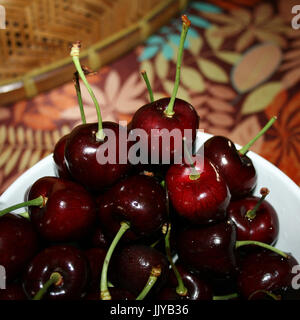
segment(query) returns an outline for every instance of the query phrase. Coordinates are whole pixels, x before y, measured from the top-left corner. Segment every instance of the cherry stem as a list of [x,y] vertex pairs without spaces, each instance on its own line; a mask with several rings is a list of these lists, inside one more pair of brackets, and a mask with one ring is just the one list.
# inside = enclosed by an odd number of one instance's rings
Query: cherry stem
[[32,300],[41,300],[42,298],[48,290],[52,285],[60,285],[62,282],[62,278],[61,274],[57,272],[53,272],[50,276],[49,280],[43,285],[43,286],[36,294],[33,298]]
[[266,249],[270,250],[280,255],[285,258],[288,258],[288,255],[280,250],[272,246],[262,242],[249,240],[245,240],[247,241],[236,241],[236,248],[238,248],[247,245],[254,245],[259,246]]
[[28,206],[36,206],[43,207],[45,206],[48,199],[46,197],[40,196],[36,198],[25,202],[24,202],[11,206],[1,211],[0,212],[0,217],[17,209],[22,208]]
[[186,141],[186,139],[184,136],[183,141],[184,145],[184,149],[185,159],[187,159],[191,169],[191,174],[189,176],[190,180],[196,180],[200,178],[200,174],[195,167],[195,166],[190,153],[189,153]]
[[153,92],[152,89],[149,79],[147,75],[147,73],[144,69],[143,71],[142,69],[141,74],[146,84],[149,95],[150,100],[151,104],[154,100]]
[[28,212],[27,211],[19,214],[18,215],[23,217],[29,220],[30,220],[30,217]]
[[257,135],[257,136],[252,139],[252,140],[239,150],[239,154],[241,155],[245,155],[249,150],[249,149],[264,133],[269,130],[269,129],[277,119],[276,115],[275,117],[274,115],[268,122]]
[[233,299],[238,297],[240,296],[236,293],[234,293],[230,294],[221,296],[213,296],[213,300],[228,300]]
[[80,111],[82,123],[85,124],[86,124],[86,119],[83,105],[81,93],[79,78],[79,76],[78,72],[75,72],[74,75],[74,79],[73,79],[78,101]]
[[188,294],[188,290],[187,289],[184,285],[182,278],[176,266],[173,261],[171,253],[170,245],[170,241],[171,223],[170,225],[169,223],[168,228],[165,238],[165,245],[166,255],[169,262],[172,268],[178,282],[178,286],[176,288],[176,293],[181,296],[185,296]]
[[170,101],[165,111],[164,112],[166,116],[171,117],[175,114],[173,110],[176,96],[178,91],[180,80],[180,75],[181,69],[182,59],[184,48],[184,44],[187,34],[189,28],[191,24],[191,23],[187,16],[183,14],[182,19],[182,29],[179,47],[178,52],[176,68],[176,74],[174,86]]
[[151,271],[150,275],[147,282],[145,286],[141,292],[136,299],[137,300],[142,300],[144,299],[155,284],[158,278],[161,274],[161,270],[160,266],[156,267],[153,267]]
[[102,124],[102,118],[99,104],[93,92],[91,87],[88,82],[82,69],[79,58],[80,50],[80,42],[75,42],[77,43],[74,43],[71,49],[71,53],[70,54],[72,58],[77,71],[79,75],[86,87],[94,103],[96,109],[98,121],[98,130],[96,134],[96,140],[99,141],[103,141],[105,137]]
[[267,188],[263,188],[260,190],[261,196],[261,197],[252,210],[248,210],[246,214],[246,217],[250,220],[254,219],[256,216],[257,211],[260,207],[267,195],[269,194],[269,190]]
[[276,295],[273,293],[269,291],[265,290],[256,290],[258,291],[254,291],[248,298],[248,300],[252,300],[253,296],[258,293],[264,293],[266,294],[273,299],[278,301],[281,300],[281,296],[280,295]]
[[107,253],[103,264],[101,276],[100,287],[100,299],[103,300],[111,300],[111,296],[109,291],[108,288],[108,281],[107,276],[109,264],[113,253],[118,243],[124,234],[130,227],[129,223],[127,222],[121,222],[121,225],[119,230],[112,242]]

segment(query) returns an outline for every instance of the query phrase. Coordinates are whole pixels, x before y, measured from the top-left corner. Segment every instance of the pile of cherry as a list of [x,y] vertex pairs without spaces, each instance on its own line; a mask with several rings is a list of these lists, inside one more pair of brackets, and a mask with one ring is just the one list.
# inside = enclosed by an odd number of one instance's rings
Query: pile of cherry
[[[175,300],[179,299],[202,300],[249,299],[296,299],[300,297],[297,290],[292,289],[293,266],[298,264],[291,254],[285,253],[274,247],[279,231],[278,216],[271,204],[265,199],[269,191],[265,186],[256,186],[257,176],[252,161],[247,155],[248,148],[276,121],[274,116],[259,134],[239,151],[227,137],[215,136],[204,142],[204,159],[188,156],[191,161],[181,164],[162,165],[124,164],[99,164],[96,151],[107,141],[106,130],[112,129],[118,138],[120,124],[102,121],[99,105],[86,79],[87,69],[81,67],[79,60],[80,43],[75,43],[70,52],[76,68],[75,83],[83,123],[59,140],[53,154],[59,177],[43,177],[34,182],[27,192],[25,202],[0,211],[0,263],[6,270],[7,288],[0,290],[0,300],[40,299],[147,300]],[[142,129],[146,131],[150,140],[151,129],[179,129],[183,134],[185,129],[191,129],[193,134],[188,142],[183,138],[182,145],[195,143],[199,119],[195,109],[188,103],[176,97],[179,83],[183,46],[190,23],[187,17],[182,16],[183,26],[178,56],[176,79],[172,97],[154,101],[147,75],[143,73],[149,92],[151,102],[137,110],[133,117],[128,134],[134,129]],[[98,123],[86,123],[80,92],[79,77],[83,81],[92,97],[97,111]],[[176,148],[174,144],[166,151],[160,142],[158,150],[149,148],[149,156],[155,152],[169,152],[172,160]],[[13,210],[28,206],[28,213],[16,215]],[[251,194],[255,187],[261,187],[261,197],[256,197]],[[115,150],[117,157],[119,150],[118,142]]]

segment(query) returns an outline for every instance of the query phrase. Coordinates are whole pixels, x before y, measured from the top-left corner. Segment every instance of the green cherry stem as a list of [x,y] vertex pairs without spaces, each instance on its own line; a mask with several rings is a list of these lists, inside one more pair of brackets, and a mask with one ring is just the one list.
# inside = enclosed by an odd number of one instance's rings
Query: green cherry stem
[[256,213],[259,208],[268,194],[269,194],[269,190],[266,188],[261,188],[260,192],[261,196],[261,197],[252,210],[248,210],[245,216],[250,220],[254,219],[256,217]]
[[124,234],[130,227],[129,223],[127,222],[121,222],[121,225],[119,230],[112,242],[107,253],[103,264],[100,283],[100,299],[103,300],[111,300],[111,296],[108,287],[108,281],[107,276],[109,264],[113,253],[118,243]]
[[79,106],[81,117],[82,123],[85,124],[86,124],[86,119],[83,105],[81,93],[79,78],[79,75],[77,71],[76,73],[75,71],[73,80],[77,96]]
[[178,91],[180,80],[180,75],[181,69],[182,59],[184,48],[184,44],[187,34],[189,28],[191,24],[191,23],[187,16],[183,14],[182,19],[182,29],[179,47],[178,52],[176,68],[176,73],[174,86],[170,101],[165,111],[164,112],[167,117],[171,117],[175,114],[173,110],[176,96]]
[[185,158],[188,162],[191,169],[191,174],[189,176],[190,180],[196,180],[200,178],[200,174],[195,167],[195,166],[190,153],[189,153],[186,141],[186,139],[184,136],[183,140],[184,148],[184,152]]
[[281,300],[281,295],[277,295],[267,290],[256,290],[258,291],[254,291],[249,297],[248,300],[252,300],[252,299],[255,295],[259,293],[263,293],[267,295],[274,300],[278,301]]
[[219,301],[222,300],[228,300],[233,299],[238,297],[240,296],[236,293],[234,293],[230,294],[221,296],[213,296],[213,300]]
[[274,115],[263,128],[257,135],[257,136],[252,139],[252,140],[239,150],[239,154],[244,155],[248,152],[250,147],[267,131],[269,130],[269,129],[277,119],[276,115],[275,117]]
[[161,274],[161,269],[159,266],[157,267],[152,268],[150,275],[147,282],[145,286],[141,292],[136,299],[137,300],[142,300],[144,299],[155,284],[158,278]]
[[5,209],[0,211],[0,217],[17,209],[29,206],[36,206],[43,207],[45,206],[48,199],[46,197],[40,196],[36,198],[25,202],[24,202],[11,206]]
[[182,278],[176,266],[173,261],[171,253],[170,245],[170,241],[171,223],[170,225],[169,223],[168,228],[165,238],[165,245],[166,255],[169,262],[172,268],[178,282],[178,286],[176,288],[176,293],[181,296],[185,296],[188,294],[188,290],[187,289],[184,285]]
[[96,134],[96,140],[99,141],[103,141],[105,137],[102,124],[102,118],[99,104],[93,92],[91,87],[88,82],[82,69],[79,58],[80,50],[80,42],[75,42],[77,43],[74,43],[71,49],[71,53],[70,54],[72,58],[77,71],[79,75],[86,87],[94,103],[96,109],[98,121],[98,130]]
[[247,245],[254,245],[259,246],[266,249],[270,250],[280,255],[285,258],[288,258],[288,255],[280,250],[272,246],[262,242],[249,240],[245,240],[247,241],[236,241],[236,248],[238,248]]
[[57,286],[61,284],[63,280],[61,274],[57,272],[53,272],[50,276],[49,280],[43,285],[43,286],[36,294],[33,298],[32,300],[41,300],[44,295],[52,285],[56,285]]
[[153,92],[152,89],[149,79],[147,75],[147,73],[144,69],[143,71],[142,69],[141,74],[146,84],[147,88],[149,94],[150,102],[153,102],[154,100]]

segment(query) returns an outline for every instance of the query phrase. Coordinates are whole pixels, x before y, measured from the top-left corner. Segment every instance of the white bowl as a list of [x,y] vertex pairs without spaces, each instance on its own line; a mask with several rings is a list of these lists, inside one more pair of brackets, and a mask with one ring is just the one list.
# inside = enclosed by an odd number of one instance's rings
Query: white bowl
[[[271,191],[267,199],[273,206],[278,213],[280,226],[279,237],[276,246],[283,251],[292,253],[299,263],[300,261],[300,188],[294,182],[275,166],[263,158],[253,152],[249,151],[247,154],[252,160],[257,171],[258,180],[257,181],[257,186],[254,193],[259,196],[260,187],[266,187]],[[37,163],[18,178],[3,194],[0,198],[0,208],[2,209],[17,203],[24,201],[24,197],[27,190],[38,178],[45,176],[55,176],[55,167],[52,154]],[[204,133],[199,133],[197,137],[197,150],[201,145],[205,141],[212,136]],[[14,212],[24,212],[24,209],[19,209]]]

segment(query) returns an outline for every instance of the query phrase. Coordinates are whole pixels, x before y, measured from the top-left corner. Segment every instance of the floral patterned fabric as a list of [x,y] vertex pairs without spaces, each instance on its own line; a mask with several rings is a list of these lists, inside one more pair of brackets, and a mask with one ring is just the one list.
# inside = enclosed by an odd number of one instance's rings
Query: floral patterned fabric
[[[187,38],[178,97],[185,99],[195,106],[200,116],[200,128],[212,134],[225,135],[234,141],[242,145],[249,141],[265,124],[271,116],[278,115],[278,120],[270,130],[253,146],[253,150],[272,162],[293,179],[296,183],[300,185],[300,30],[293,30],[291,26],[291,8],[298,1],[288,0],[269,1],[249,0],[212,0],[208,2],[192,1],[186,11],[192,23]],[[27,101],[23,101],[7,106],[0,106],[0,193],[4,191],[19,175],[39,160],[52,152],[56,141],[81,121],[74,87],[71,82],[60,87]],[[178,43],[180,38],[181,21],[176,17],[143,44],[125,56],[100,70],[96,75],[90,76],[89,80],[100,103],[104,120],[130,120],[133,114],[139,107],[148,102],[148,94],[140,73],[141,69],[147,71],[156,99],[170,95],[173,88]],[[96,113],[88,93],[82,85],[83,98],[87,120],[96,121]]]

